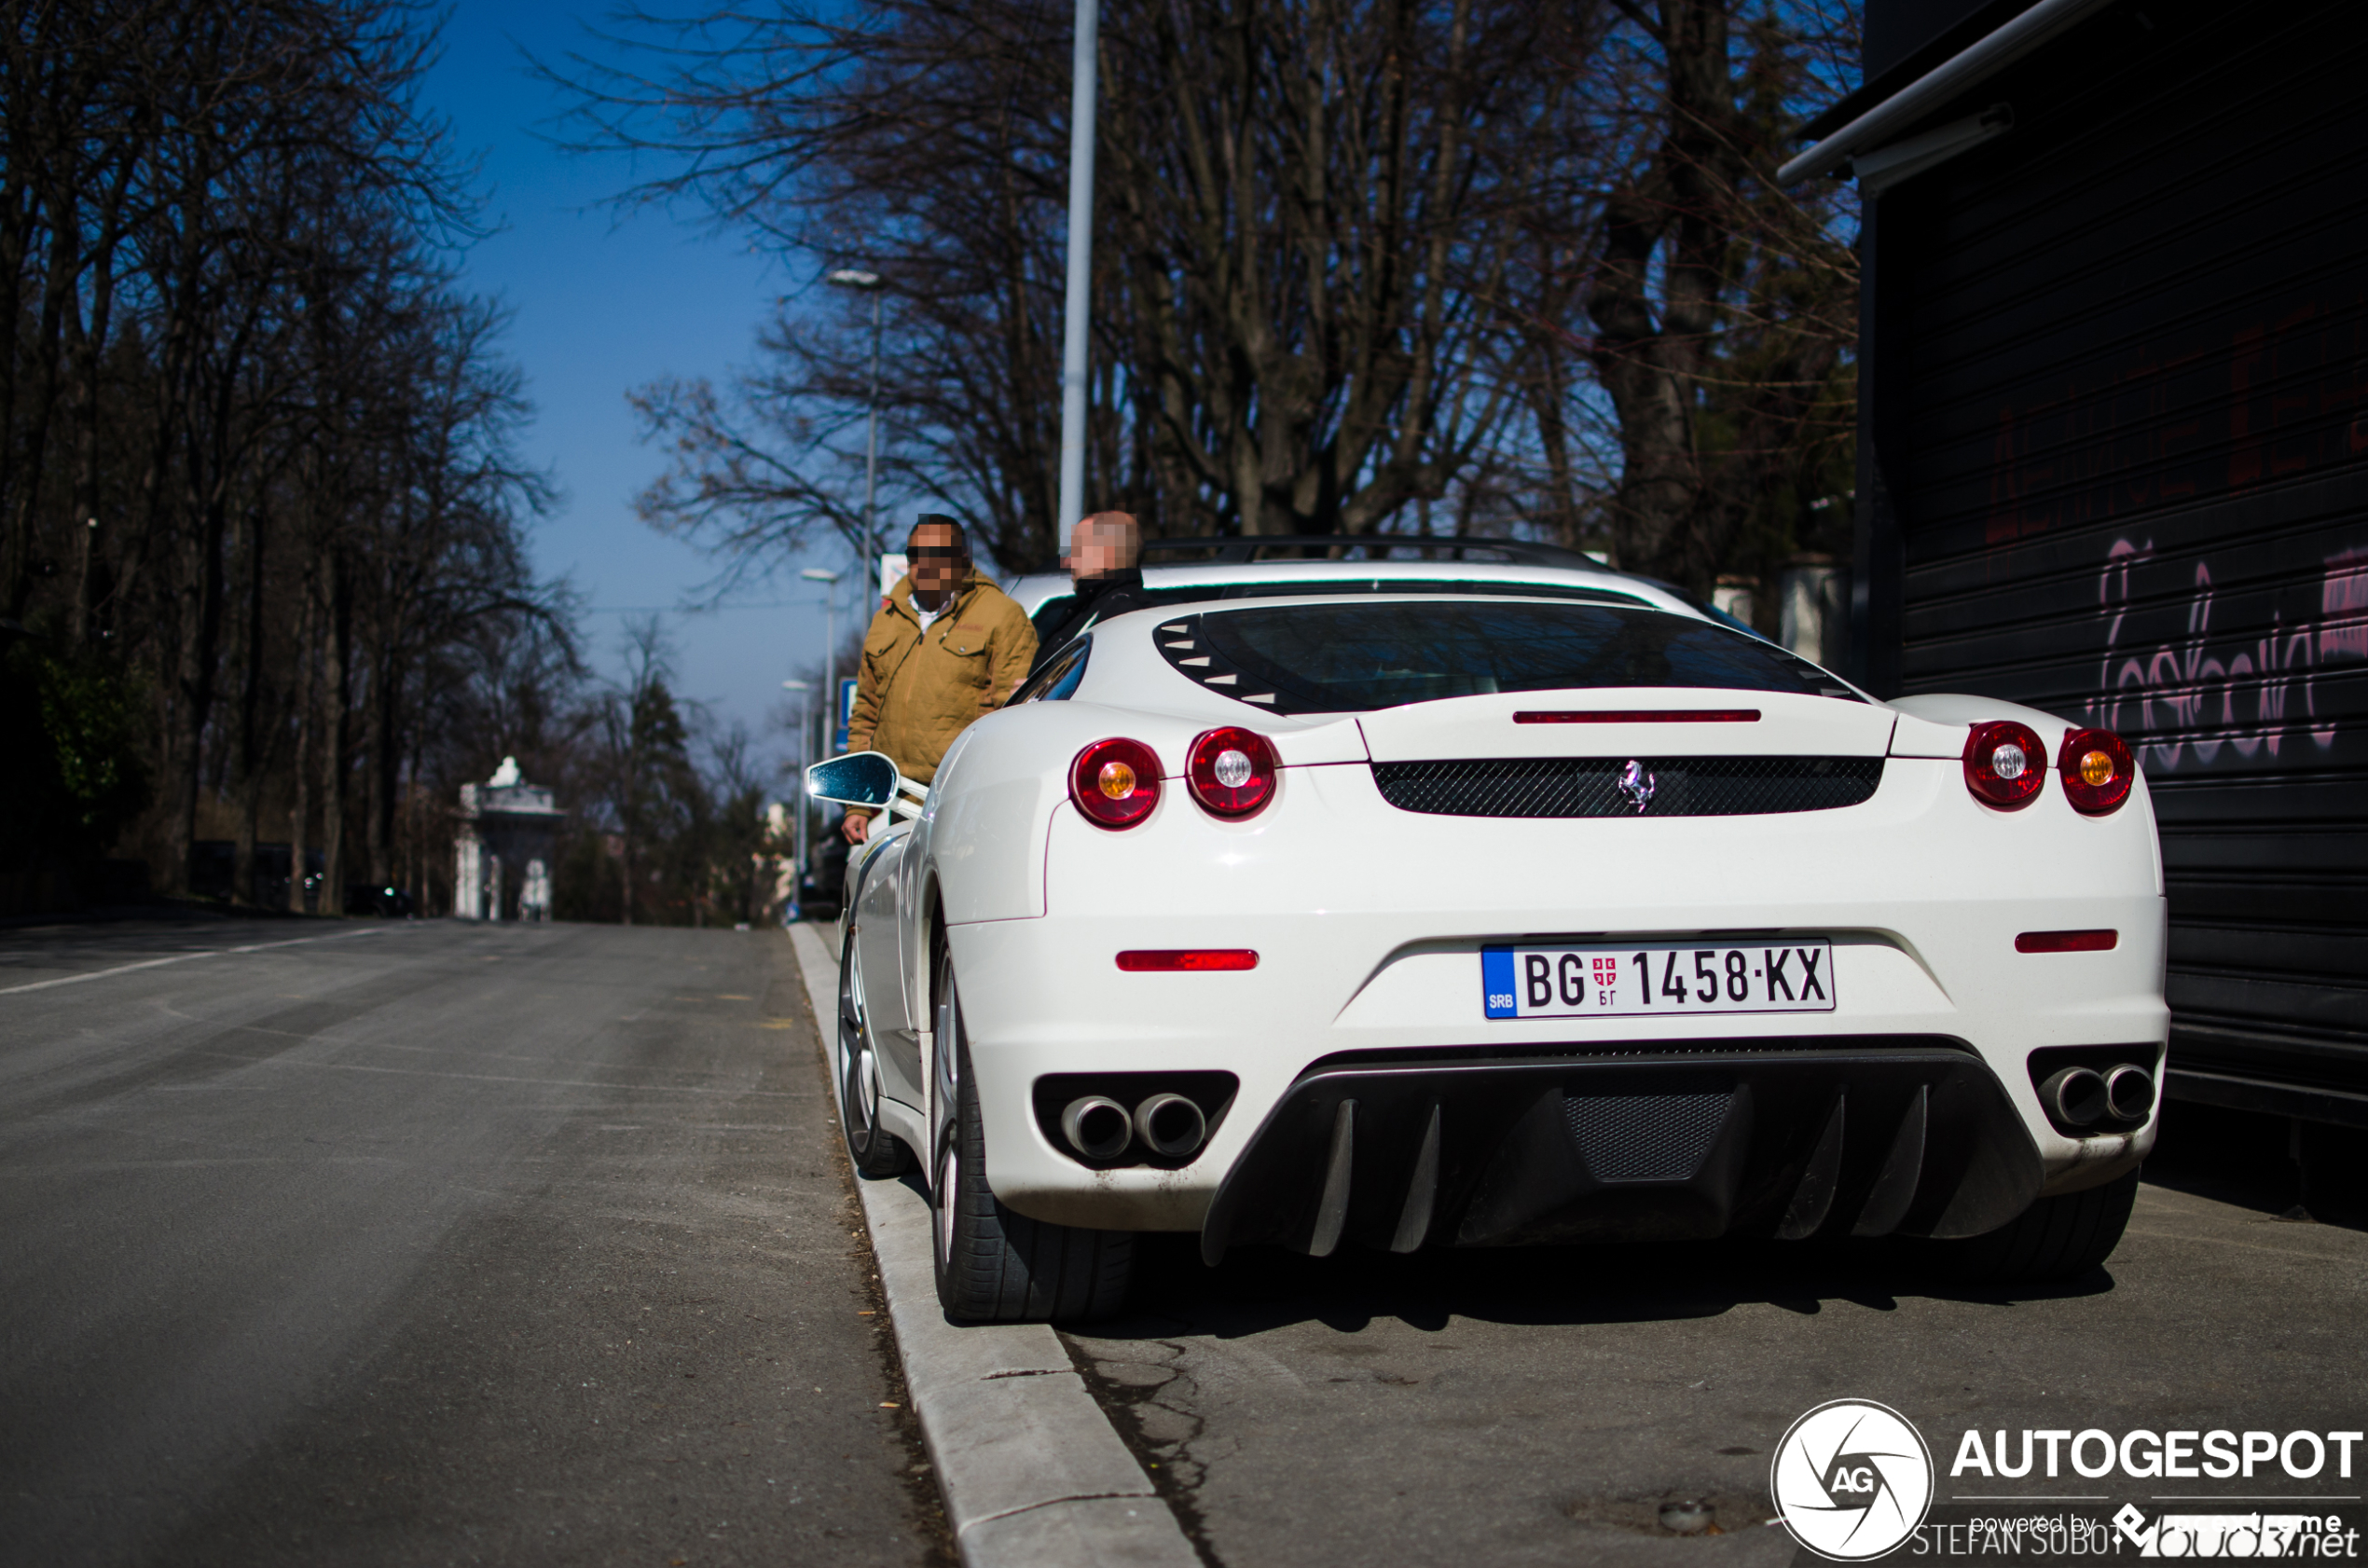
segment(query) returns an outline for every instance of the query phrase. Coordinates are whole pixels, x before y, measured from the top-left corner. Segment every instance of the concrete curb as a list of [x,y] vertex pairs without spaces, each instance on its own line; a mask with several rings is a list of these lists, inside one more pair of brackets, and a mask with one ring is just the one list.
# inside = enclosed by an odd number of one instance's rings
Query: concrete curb
[[[857,1179],[910,1392],[963,1561],[970,1568],[1198,1568],[1198,1555],[1099,1408],[1053,1329],[1043,1325],[956,1326],[945,1320],[935,1295],[929,1209],[916,1184]],[[814,928],[799,924],[789,930],[819,1029],[830,1029],[836,1015],[837,965]]]

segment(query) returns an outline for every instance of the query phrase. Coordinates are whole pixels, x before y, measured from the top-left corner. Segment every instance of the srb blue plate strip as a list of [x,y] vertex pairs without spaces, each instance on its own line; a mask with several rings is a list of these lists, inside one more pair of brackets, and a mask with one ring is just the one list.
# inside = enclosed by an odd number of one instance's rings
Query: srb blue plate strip
[[1489,1018],[1514,1018],[1519,1016],[1514,950],[1508,946],[1481,948],[1485,1016]]

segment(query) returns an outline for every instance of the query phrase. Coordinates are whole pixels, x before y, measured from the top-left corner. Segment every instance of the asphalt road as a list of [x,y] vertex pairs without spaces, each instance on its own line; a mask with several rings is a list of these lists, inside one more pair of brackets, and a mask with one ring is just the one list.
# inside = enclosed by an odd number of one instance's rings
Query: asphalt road
[[[1948,1480],[1954,1448],[1964,1429],[2360,1429],[2368,1425],[2368,1233],[2334,1226],[2279,1222],[2267,1212],[2159,1186],[2145,1186],[2128,1234],[2106,1269],[2065,1287],[2009,1294],[1936,1290],[1902,1259],[1879,1252],[1699,1246],[1342,1255],[1328,1261],[1238,1253],[1214,1272],[1167,1240],[1152,1247],[1126,1319],[1067,1337],[1111,1415],[1158,1477],[1208,1559],[1228,1568],[1473,1568],[1479,1564],[1770,1564],[1796,1560],[1796,1547],[1769,1520],[1769,1455],[1792,1421],[1826,1400],[1852,1396],[1889,1404],[1919,1425],[1940,1468],[1936,1520],[1959,1495],[2105,1493],[2097,1514],[2176,1492],[2361,1493],[2361,1479],[2213,1483]],[[1713,1501],[1722,1534],[1683,1537],[1659,1528],[1660,1504],[1696,1497]],[[2368,1525],[2357,1502],[2339,1505],[2354,1525]]]
[[0,1560],[44,1564],[945,1562],[943,1531],[902,1395],[802,994],[781,933],[224,921],[0,932]]
[[[779,933],[260,922],[11,931],[0,950],[0,1561],[78,1563],[936,1563],[949,1549],[901,1388],[791,949]],[[1986,1484],[1946,1477],[1962,1429],[2357,1429],[2368,1424],[2368,1231],[2275,1218],[2290,1200],[2188,1182],[2143,1188],[2132,1231],[2108,1269],[2060,1289],[2007,1294],[1941,1289],[1889,1251],[1635,1247],[1301,1259],[1244,1249],[1209,1272],[1187,1237],[1150,1242],[1130,1316],[1064,1337],[1108,1412],[1215,1568],[1797,1561],[1769,1517],[1768,1454],[1793,1419],[1833,1397],[1876,1398],[1910,1416],[1939,1452],[1944,1505]],[[1658,1525],[1662,1502],[1708,1499],[1723,1533],[1681,1538]],[[2311,1486],[2270,1477],[2270,1494],[2368,1491],[2331,1476]],[[2100,1485],[2153,1509],[2164,1482]]]

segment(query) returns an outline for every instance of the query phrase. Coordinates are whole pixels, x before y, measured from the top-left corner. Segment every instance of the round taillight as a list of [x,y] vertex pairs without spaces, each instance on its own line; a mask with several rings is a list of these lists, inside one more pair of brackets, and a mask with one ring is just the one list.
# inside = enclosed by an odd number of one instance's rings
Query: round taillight
[[1188,753],[1186,776],[1190,791],[1197,802],[1211,814],[1230,819],[1244,819],[1260,812],[1273,797],[1278,762],[1271,742],[1256,732],[1237,727],[1224,727],[1205,732],[1194,740]]
[[2003,809],[2018,809],[2036,798],[2043,787],[2046,770],[2046,756],[2037,735],[2026,725],[2011,721],[1996,721],[1974,725],[1962,759],[1966,786],[1978,799]]
[[2082,727],[2068,733],[2058,752],[2058,766],[2068,799],[2077,811],[2093,816],[2113,812],[2127,799],[2136,775],[2134,758],[2124,741],[2111,731]]
[[1157,804],[1160,791],[1160,763],[1150,747],[1130,738],[1111,738],[1095,742],[1080,752],[1073,763],[1069,777],[1070,797],[1088,819],[1109,830],[1130,828],[1146,819]]

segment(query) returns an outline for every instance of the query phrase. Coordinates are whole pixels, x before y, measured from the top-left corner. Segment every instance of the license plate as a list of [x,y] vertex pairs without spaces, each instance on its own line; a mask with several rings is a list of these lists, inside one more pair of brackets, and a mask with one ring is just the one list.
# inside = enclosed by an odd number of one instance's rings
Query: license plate
[[1775,942],[1642,942],[1616,945],[1492,946],[1481,949],[1484,1014],[1491,1019],[1596,1016],[1660,1016],[1781,1011],[1828,1011],[1836,1007],[1835,977],[1829,942],[1811,941]]

